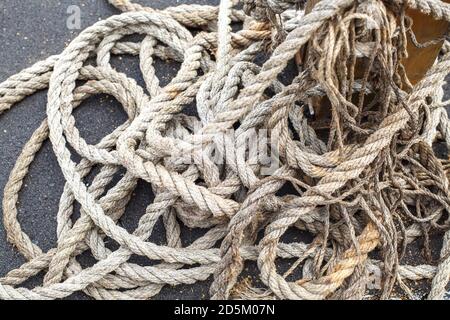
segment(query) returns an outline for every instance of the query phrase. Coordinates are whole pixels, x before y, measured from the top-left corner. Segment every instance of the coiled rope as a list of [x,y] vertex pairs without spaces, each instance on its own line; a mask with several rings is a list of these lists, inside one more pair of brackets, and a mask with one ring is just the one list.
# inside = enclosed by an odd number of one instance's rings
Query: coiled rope
[[[303,1],[283,0],[243,0],[245,12],[238,10],[238,1],[222,0],[219,7],[188,5],[156,10],[123,0],[108,1],[123,12],[84,30],[61,54],[37,63],[0,84],[0,114],[36,92],[48,88],[47,117],[25,145],[9,177],[3,196],[3,219],[8,239],[29,262],[0,278],[0,299],[60,299],[79,291],[97,299],[150,299],[166,285],[194,284],[212,277],[211,298],[349,299],[390,298],[396,286],[411,294],[406,280],[430,279],[430,299],[443,299],[450,275],[450,234],[449,161],[437,158],[431,146],[440,139],[450,148],[450,128],[442,88],[450,67],[450,56],[447,42],[437,62],[414,88],[409,85],[400,61],[406,56],[406,8],[413,8],[439,19],[450,21],[450,5],[437,0],[322,0],[309,14],[302,14]],[[57,213],[57,246],[44,253],[20,227],[17,205],[22,184],[35,155],[49,138],[66,181]],[[111,94],[123,107],[129,119],[95,145],[89,145],[79,133],[72,113],[85,99],[97,94]],[[155,198],[132,233],[118,225],[139,179],[150,182]],[[401,264],[405,248],[416,238],[428,239],[431,233],[440,235],[443,245],[439,262],[414,266]],[[146,87],[140,87],[135,80],[115,70],[110,63],[112,55],[138,55]],[[161,87],[153,65],[155,57],[182,63],[176,77],[166,87]],[[286,84],[280,80],[289,62],[307,45],[308,57],[295,79]],[[327,98],[330,117],[324,125],[305,116],[312,101]],[[262,288],[245,282],[240,277],[245,259],[257,261]],[[189,246],[182,246],[180,224],[208,230]],[[311,243],[281,241],[288,228],[315,236]],[[159,245],[147,241],[160,218],[165,226],[166,245]],[[42,271],[46,272],[42,285],[29,289],[20,285]],[[98,262],[84,269],[75,258],[88,251]],[[267,147],[250,153],[249,133],[266,131],[269,137],[257,133],[254,144]],[[275,168],[268,171],[262,160],[270,150],[276,154]],[[144,267],[129,261],[132,255],[144,256],[156,263]],[[296,259],[287,273],[279,274],[278,260]],[[195,101],[198,117],[183,114],[184,108]],[[114,252],[107,248],[104,237],[112,238],[121,247]],[[102,167],[89,186],[84,181],[96,165]],[[366,61],[364,76],[356,76],[356,66],[361,59]],[[145,35],[140,43],[123,40],[130,34]],[[75,201],[81,205],[80,217],[73,222]],[[114,176],[124,167],[125,175],[111,187]],[[293,193],[279,193],[287,183],[295,187]],[[269,57],[260,65],[257,60],[262,51]],[[380,284],[375,293],[370,285],[373,278]],[[82,158],[77,164],[73,159],[73,152]]]

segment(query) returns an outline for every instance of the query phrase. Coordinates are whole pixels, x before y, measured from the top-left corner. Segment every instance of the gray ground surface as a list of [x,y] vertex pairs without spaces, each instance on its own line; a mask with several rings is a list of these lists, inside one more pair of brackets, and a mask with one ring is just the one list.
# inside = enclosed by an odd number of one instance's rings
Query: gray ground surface
[[[80,6],[82,11],[81,30],[118,12],[104,0],[28,0],[24,1],[10,0],[0,0],[0,81],[51,55],[60,53],[69,42],[81,31],[66,28],[67,8],[74,4]],[[63,189],[64,180],[48,141],[37,156],[25,181],[25,185],[20,195],[19,218],[24,230],[36,244],[46,251],[56,245],[56,215],[60,195]],[[0,117],[0,201],[9,174],[24,144],[45,117],[46,90],[24,101]],[[78,128],[89,143],[94,143],[124,121],[126,116],[116,101],[106,96],[89,99],[75,114]],[[134,229],[147,204],[153,200],[149,185],[141,182],[124,218],[119,222],[129,230]],[[0,276],[21,265],[25,260],[6,240],[5,232],[0,220]],[[201,284],[163,289],[158,298],[167,299],[174,298],[191,299],[208,298],[209,281]],[[219,0],[141,0],[137,2],[159,8],[184,3],[218,4]],[[115,67],[142,82],[136,59],[115,60]],[[157,64],[160,77],[167,83],[175,72],[177,65]],[[184,243],[189,243],[203,231],[184,229],[183,234]],[[165,238],[160,225],[151,239],[157,242]],[[41,276],[29,281],[26,285],[33,286],[41,281]],[[83,256],[80,260],[85,266],[93,262]],[[75,294],[69,298],[83,299],[87,298],[82,294]],[[149,262],[142,258],[134,261],[144,264]],[[249,266],[250,273],[254,266]]]
[[[103,0],[28,0],[24,1],[10,0],[0,0],[0,7],[0,77],[1,81],[29,66],[51,55],[59,54],[80,31],[100,20],[120,12]],[[65,182],[49,143],[47,142],[37,156],[20,195],[19,218],[24,230],[36,244],[46,251],[56,245],[56,215],[59,199]],[[46,91],[42,91],[32,97],[27,99],[0,117],[0,199],[3,199],[3,190],[10,172],[24,144],[45,117]],[[124,121],[126,117],[118,102],[106,96],[99,96],[86,101],[76,113],[77,126],[89,143],[96,142]],[[142,182],[136,190],[136,196],[132,201],[124,218],[119,222],[129,230],[134,229],[147,204],[153,200],[149,185]],[[0,224],[0,276],[5,275],[8,271],[18,267],[26,260],[7,242],[4,228]],[[191,286],[182,286],[164,289],[160,295],[161,299],[178,298],[193,299],[207,297],[208,283]],[[144,0],[138,2],[157,8],[162,8],[183,3],[218,4],[218,0]],[[115,60],[115,67],[141,82],[137,59]],[[81,9],[81,30],[70,30],[66,27],[67,9],[71,5],[78,5]],[[169,65],[159,62],[157,67],[161,81],[167,83],[177,70],[177,65]],[[185,230],[184,237],[187,244],[202,231],[196,230]],[[154,240],[165,239],[160,226],[155,233]],[[36,285],[41,279],[32,279],[28,285]],[[83,294],[76,294],[70,298],[84,298]],[[88,259],[80,259],[84,263],[89,264]]]

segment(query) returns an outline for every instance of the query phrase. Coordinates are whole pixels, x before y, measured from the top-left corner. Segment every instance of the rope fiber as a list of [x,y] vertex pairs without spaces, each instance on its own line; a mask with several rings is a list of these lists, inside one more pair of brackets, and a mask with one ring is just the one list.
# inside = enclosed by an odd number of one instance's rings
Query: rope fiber
[[[0,299],[63,299],[80,290],[94,299],[151,299],[164,287],[212,280],[211,299],[369,299],[414,298],[414,281],[423,280],[430,284],[428,299],[444,299],[450,278],[450,161],[434,152],[436,144],[444,144],[450,151],[450,124],[443,99],[445,79],[450,70],[449,43],[445,42],[435,63],[414,87],[401,62],[408,57],[407,45],[412,31],[407,9],[415,9],[435,19],[450,22],[450,4],[437,0],[321,0],[309,11],[301,0],[221,0],[220,6],[184,5],[157,10],[124,0],[109,0],[110,4],[123,12],[83,30],[60,55],[52,56],[12,76],[0,84],[0,115],[39,90],[48,89],[47,116],[25,145],[12,170],[4,190],[2,219],[8,240],[28,261],[0,278]],[[57,214],[57,246],[45,253],[22,229],[18,215],[19,195],[33,159],[49,138],[65,180]],[[97,94],[109,94],[119,102],[129,118],[95,145],[89,144],[77,129],[73,111],[87,99]],[[119,224],[139,180],[150,182],[154,196],[135,230],[127,230]],[[111,56],[136,55],[146,87],[112,67]],[[176,76],[163,87],[153,65],[156,58],[181,64]],[[404,264],[405,250],[418,238],[423,244],[423,265]],[[204,234],[187,246],[181,239],[181,226],[205,229]],[[158,220],[163,222],[166,242],[162,245],[149,241]],[[431,259],[430,236],[443,241],[439,261]],[[259,270],[252,280],[242,276],[245,261],[255,261]],[[286,80],[287,67],[302,54],[295,79]],[[311,236],[312,242],[290,241],[285,236],[288,231]],[[82,267],[76,258],[84,252],[97,261],[90,267]],[[29,289],[23,283],[43,272],[42,284]],[[151,266],[140,265],[129,260],[135,255],[149,258]],[[195,117],[183,111],[192,103],[197,107]],[[110,238],[120,247],[112,252],[106,243]],[[127,35],[141,34],[143,40],[132,42]],[[95,168],[100,168],[89,185],[86,181]],[[77,216],[75,203],[81,206]],[[116,182],[118,172],[125,172]]]

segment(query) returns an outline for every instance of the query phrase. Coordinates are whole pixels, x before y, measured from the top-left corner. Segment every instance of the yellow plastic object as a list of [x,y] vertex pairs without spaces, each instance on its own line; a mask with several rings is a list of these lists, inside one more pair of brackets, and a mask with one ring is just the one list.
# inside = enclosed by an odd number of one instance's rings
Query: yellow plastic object
[[[408,40],[408,58],[403,60],[402,63],[405,68],[409,79],[413,85],[422,79],[428,69],[432,66],[436,59],[443,44],[443,41],[436,44],[420,48],[415,45],[411,39]],[[416,10],[409,9],[407,15],[413,19],[413,24],[412,29],[418,42],[422,44],[433,40],[437,40],[444,37],[448,30],[450,24],[446,21],[433,19],[433,17],[424,14]],[[446,0],[442,2],[450,3],[450,0]]]

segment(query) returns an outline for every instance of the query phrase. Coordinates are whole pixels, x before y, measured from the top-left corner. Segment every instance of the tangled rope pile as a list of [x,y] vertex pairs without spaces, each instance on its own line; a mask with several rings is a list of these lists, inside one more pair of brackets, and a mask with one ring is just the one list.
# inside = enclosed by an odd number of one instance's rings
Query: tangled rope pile
[[[0,299],[59,299],[80,291],[96,299],[147,299],[157,295],[165,285],[192,284],[212,277],[211,298],[296,299],[334,299],[391,298],[397,286],[412,295],[407,280],[431,280],[430,300],[443,298],[450,275],[450,234],[449,161],[437,158],[432,147],[438,139],[450,146],[450,124],[444,107],[442,86],[450,68],[450,46],[446,43],[437,62],[417,85],[410,85],[401,62],[407,55],[406,45],[410,27],[405,10],[412,7],[436,18],[450,21],[450,5],[437,0],[321,0],[309,14],[302,14],[303,0],[244,0],[244,12],[236,1],[222,0],[219,7],[188,5],[156,10],[123,0],[108,0],[125,13],[100,22],[82,32],[59,56],[52,56],[0,83],[0,114],[37,91],[48,88],[47,118],[28,140],[11,173],[3,196],[3,219],[9,240],[29,261],[0,278]],[[44,253],[21,228],[16,214],[21,185],[37,152],[49,137],[66,181],[57,216],[57,247]],[[72,113],[87,97],[108,93],[121,103],[129,119],[95,145],[88,144],[80,135]],[[155,196],[133,233],[118,225],[139,179],[150,182]],[[406,248],[415,238],[423,238],[427,250],[430,235],[438,234],[443,242],[440,261],[416,266],[400,264]],[[138,55],[146,88],[110,66],[111,55]],[[167,86],[161,87],[153,65],[155,58],[181,62],[180,70]],[[296,77],[287,84],[280,80],[287,65],[303,47],[308,53]],[[208,230],[188,247],[182,246],[180,224]],[[250,283],[240,277],[246,260],[257,260],[261,285]],[[306,115],[314,101],[328,101],[330,118],[311,120]],[[281,241],[289,228],[315,236],[311,243]],[[163,219],[167,243],[161,246],[148,241],[157,221]],[[45,270],[44,284],[29,290],[19,285]],[[84,269],[75,258],[88,251],[98,262]],[[155,264],[143,266],[128,261],[132,255],[145,256]],[[185,115],[182,110],[195,101],[198,117]],[[279,262],[295,261],[286,273],[280,274]],[[100,170],[89,187],[84,180],[98,166]],[[121,248],[112,252],[104,242],[112,238]],[[145,36],[140,43],[125,40],[131,33]],[[122,167],[127,171],[113,187],[111,182]],[[81,204],[80,217],[74,218],[74,203]],[[254,145],[266,147],[253,152],[248,140],[254,138]],[[365,69],[361,76],[355,71],[362,60]],[[279,192],[289,183],[294,191]],[[83,159],[77,163],[73,160],[74,152]],[[248,135],[266,130],[269,135]],[[261,66],[261,52],[268,53]],[[370,286],[374,278],[380,287]]]

